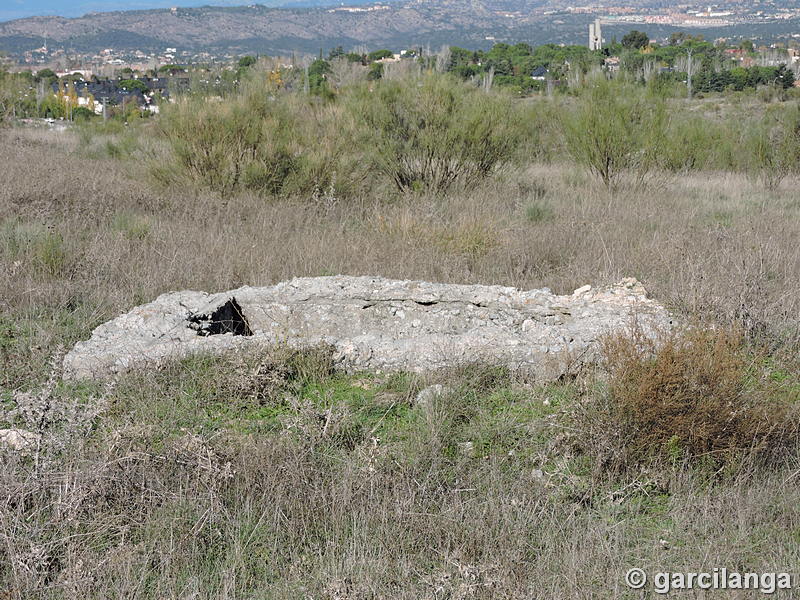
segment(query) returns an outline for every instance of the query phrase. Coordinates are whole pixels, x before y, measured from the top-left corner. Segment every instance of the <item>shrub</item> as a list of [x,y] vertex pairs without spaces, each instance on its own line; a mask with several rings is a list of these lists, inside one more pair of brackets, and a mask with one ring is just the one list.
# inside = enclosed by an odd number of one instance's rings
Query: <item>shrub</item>
[[567,149],[575,160],[601,179],[606,188],[612,188],[618,177],[625,172],[634,173],[640,183],[656,164],[665,136],[667,119],[663,100],[649,98],[633,85],[596,78],[587,88],[579,99],[577,107],[564,112],[561,118]]
[[63,274],[68,262],[68,255],[62,235],[58,232],[48,231],[36,239],[33,246],[34,254],[34,258],[37,266],[42,272],[55,277]]
[[173,167],[201,185],[223,192],[231,191],[239,186],[260,188],[272,192],[279,190],[291,165],[291,154],[288,149],[288,115],[277,109],[264,114],[242,102],[232,102],[224,105],[185,100],[166,113],[159,124],[161,133],[169,143],[174,159]]
[[72,115],[73,121],[86,121],[90,120],[96,116],[93,111],[86,107],[79,106],[73,109]]
[[215,372],[206,382],[209,387],[219,388],[221,397],[232,398],[239,397],[274,403],[280,403],[288,392],[298,393],[305,385],[320,383],[334,376],[334,351],[332,347],[323,345],[311,346],[300,349],[279,345],[278,346],[245,356],[235,353],[214,362],[214,369],[225,370],[228,377],[221,377]]
[[33,267],[35,274],[55,277],[64,275],[70,262],[70,255],[62,235],[51,226],[18,223],[8,220],[0,231],[0,255],[12,260],[28,260]]
[[151,224],[147,217],[128,212],[123,212],[115,215],[111,223],[111,228],[120,233],[128,240],[142,241],[149,237],[151,230]]
[[767,396],[768,387],[754,373],[754,360],[737,332],[721,330],[693,330],[654,339],[639,332],[631,336],[608,337],[604,346],[604,358],[610,374],[606,404],[589,410],[584,423],[585,446],[600,455],[604,466],[613,470],[622,470],[655,462],[686,460],[693,464],[718,467],[731,466],[748,455],[771,461],[779,460],[798,447],[800,424],[797,413],[788,402]]
[[140,124],[135,122],[128,124],[115,118],[104,122],[103,119],[79,119],[74,129],[78,135],[78,150],[80,154],[91,158],[106,157],[121,160],[128,160],[137,155],[143,144],[143,137],[139,129]]
[[552,208],[549,204],[538,202],[532,202],[526,207],[525,212],[527,220],[531,223],[539,223],[547,221],[553,218],[554,212]]
[[337,193],[349,193],[364,179],[360,161],[352,159],[352,148],[348,147],[347,120],[328,107],[302,97],[285,95],[271,97],[255,90],[232,100],[223,105],[194,100],[184,100],[168,110],[160,121],[160,134],[168,142],[169,156],[154,166],[153,175],[164,184],[186,179],[202,187],[225,193],[241,190],[251,190],[264,195],[310,194],[321,189],[333,189]]
[[445,253],[475,258],[479,258],[486,255],[490,250],[498,245],[497,234],[494,229],[482,222],[465,221],[457,226],[451,227],[437,228],[434,242],[435,246]]
[[496,168],[510,161],[521,140],[519,117],[509,97],[498,94],[485,94],[447,76],[430,75],[417,81],[381,81],[371,90],[366,86],[359,87],[348,101],[349,108],[364,121],[363,142],[375,147],[374,163],[376,170],[389,178],[400,190],[417,190],[424,189],[443,191],[456,184],[469,185],[490,176]]
[[789,109],[769,111],[759,122],[752,125],[745,139],[746,170],[751,178],[761,182],[767,190],[773,191],[778,188],[782,180],[792,171],[797,171],[800,158],[800,109],[793,107]]
[[384,67],[383,63],[375,63],[371,64],[367,73],[367,79],[372,81],[373,80],[378,80],[382,78],[384,71]]
[[730,169],[736,166],[735,158],[740,135],[727,121],[721,122],[699,116],[681,117],[670,120],[667,136],[666,134],[660,154],[660,163],[663,168],[673,172],[696,171],[707,169]]

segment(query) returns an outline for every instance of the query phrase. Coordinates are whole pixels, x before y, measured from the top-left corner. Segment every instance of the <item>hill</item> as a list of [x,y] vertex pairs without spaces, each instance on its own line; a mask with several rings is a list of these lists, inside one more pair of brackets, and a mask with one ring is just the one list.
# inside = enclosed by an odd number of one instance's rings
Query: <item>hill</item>
[[[586,26],[595,16],[559,10],[559,5],[551,0],[411,0],[367,5],[352,4],[332,7],[270,7],[262,5],[163,9],[94,13],[75,18],[55,17],[33,17],[0,23],[0,51],[19,54],[41,47],[46,36],[50,46],[77,53],[94,53],[106,48],[121,50],[161,51],[168,46],[196,52],[210,52],[214,54],[318,52],[320,48],[360,46],[400,48],[418,46],[460,45],[475,48],[488,46],[497,41],[525,41],[536,44],[551,42],[584,43]],[[701,29],[709,40],[719,36],[743,35],[759,38],[797,30],[797,19],[788,19],[780,22],[754,23]],[[621,24],[606,26],[605,36],[621,35],[633,28],[645,29],[652,36],[665,36],[679,28],[661,25]]]
[[10,52],[19,52],[41,46],[45,34],[51,42],[79,52],[91,52],[107,47],[153,50],[168,45],[196,51],[231,51],[290,52],[294,50],[316,51],[320,46],[370,44],[403,46],[418,43],[481,41],[487,36],[504,34],[513,28],[485,3],[454,0],[432,3],[425,0],[400,4],[375,6],[370,10],[355,8],[271,8],[263,6],[182,8],[88,14],[80,18],[36,17],[0,23],[0,46]]

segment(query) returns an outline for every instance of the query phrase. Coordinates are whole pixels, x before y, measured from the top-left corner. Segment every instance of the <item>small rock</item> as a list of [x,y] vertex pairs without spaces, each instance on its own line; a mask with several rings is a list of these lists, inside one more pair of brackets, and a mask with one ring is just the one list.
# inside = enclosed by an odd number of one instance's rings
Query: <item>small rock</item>
[[31,450],[37,443],[40,436],[34,433],[19,429],[0,429],[0,448],[21,452]]
[[435,384],[425,388],[418,393],[415,399],[414,404],[418,406],[426,407],[430,407],[435,400],[442,396],[452,393],[453,389],[447,386],[444,386],[440,384]]
[[473,442],[469,441],[465,441],[467,442],[462,442],[458,443],[458,448],[462,455],[468,457],[474,457],[475,454]]
[[574,290],[573,295],[574,296],[579,296],[585,293],[590,291],[592,289],[591,285],[588,285],[588,284]]

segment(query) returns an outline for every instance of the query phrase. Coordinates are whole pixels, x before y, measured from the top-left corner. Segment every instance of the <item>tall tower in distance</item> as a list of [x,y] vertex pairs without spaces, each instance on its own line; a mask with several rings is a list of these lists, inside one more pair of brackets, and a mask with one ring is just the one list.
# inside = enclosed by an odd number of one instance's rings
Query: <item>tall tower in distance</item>
[[589,23],[589,50],[598,50],[602,49],[602,42],[601,23],[600,19],[596,19],[594,23]]
[[599,18],[595,20],[596,50],[601,50],[603,46],[603,40],[601,30],[601,22]]

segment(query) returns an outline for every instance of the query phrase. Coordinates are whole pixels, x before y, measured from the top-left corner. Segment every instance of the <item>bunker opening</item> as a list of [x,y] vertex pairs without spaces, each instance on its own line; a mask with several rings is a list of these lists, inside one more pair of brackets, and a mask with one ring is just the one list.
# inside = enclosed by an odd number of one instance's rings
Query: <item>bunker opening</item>
[[252,336],[253,333],[238,301],[232,297],[209,314],[195,314],[188,316],[189,327],[197,331],[197,335],[204,336],[219,335],[229,333],[238,336]]

